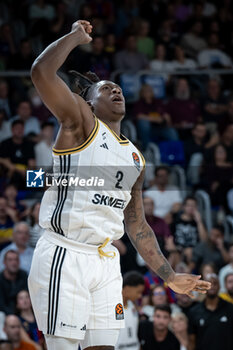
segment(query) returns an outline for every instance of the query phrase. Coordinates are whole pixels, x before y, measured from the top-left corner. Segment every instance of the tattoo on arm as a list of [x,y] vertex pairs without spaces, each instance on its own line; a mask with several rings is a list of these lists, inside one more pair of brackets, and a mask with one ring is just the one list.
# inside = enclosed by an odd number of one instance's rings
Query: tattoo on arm
[[141,241],[145,239],[150,238],[154,236],[154,234],[152,230],[145,232],[142,231],[137,233],[136,236],[136,245]]
[[173,272],[173,271],[170,265],[167,261],[164,261],[164,264],[157,269],[157,271],[156,271],[159,276],[166,282],[169,277]]

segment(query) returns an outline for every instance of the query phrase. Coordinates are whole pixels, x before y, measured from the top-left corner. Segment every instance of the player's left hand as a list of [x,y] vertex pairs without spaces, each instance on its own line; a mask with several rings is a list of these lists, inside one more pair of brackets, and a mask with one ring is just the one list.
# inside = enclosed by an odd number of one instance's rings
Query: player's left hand
[[167,282],[168,286],[174,291],[177,293],[182,294],[186,294],[190,297],[193,298],[193,296],[192,291],[196,291],[200,293],[205,294],[207,290],[211,288],[211,283],[206,281],[201,280],[200,281],[201,275],[183,274],[176,273],[172,279],[172,280]]

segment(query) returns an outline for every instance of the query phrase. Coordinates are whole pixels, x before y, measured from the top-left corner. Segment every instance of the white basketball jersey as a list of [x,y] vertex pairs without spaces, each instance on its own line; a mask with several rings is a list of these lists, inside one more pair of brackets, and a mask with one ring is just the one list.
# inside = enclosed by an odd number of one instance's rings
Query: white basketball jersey
[[95,117],[95,126],[91,134],[83,144],[73,149],[63,150],[59,150],[53,149],[54,165],[54,181],[52,186],[46,191],[42,200],[39,222],[42,227],[73,240],[83,243],[97,245],[102,244],[108,237],[112,241],[120,238],[124,232],[123,222],[124,216],[124,211],[131,198],[131,190],[142,170],[144,166],[144,159],[136,147],[127,139],[121,135],[121,138],[103,122]]
[[119,337],[117,343],[115,347],[115,350],[129,349],[130,350],[139,350],[140,345],[139,347],[138,333],[138,329],[139,319],[137,311],[133,303],[134,302],[128,301],[127,308],[124,308],[125,322],[125,328],[120,329]]

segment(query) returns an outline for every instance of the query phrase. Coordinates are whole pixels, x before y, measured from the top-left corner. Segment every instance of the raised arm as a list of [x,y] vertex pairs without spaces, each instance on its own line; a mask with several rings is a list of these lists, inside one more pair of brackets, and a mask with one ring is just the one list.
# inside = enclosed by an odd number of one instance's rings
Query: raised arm
[[158,244],[157,240],[153,231],[146,221],[144,213],[142,198],[142,186],[144,177],[144,173],[142,173],[135,184],[131,193],[132,197],[130,202],[124,211],[126,231],[134,246],[150,268],[166,282],[167,282],[168,286],[176,292],[182,294],[186,294],[192,297],[191,291],[197,291],[203,293],[210,288],[210,284],[211,283],[199,280],[201,276],[197,276],[189,274],[176,274],[162,253]]
[[[78,95],[73,93],[61,78],[57,74],[58,69],[62,66],[70,52],[78,45],[89,43],[92,40],[89,34],[91,33],[92,27],[89,22],[80,20],[73,24],[71,32],[49,45],[34,62],[31,71],[31,78],[43,101],[49,109],[58,119],[64,128],[75,129],[80,128],[81,131],[84,127],[86,133],[89,134],[94,126],[94,119],[90,108],[84,100]],[[83,121],[85,115],[85,125]]]

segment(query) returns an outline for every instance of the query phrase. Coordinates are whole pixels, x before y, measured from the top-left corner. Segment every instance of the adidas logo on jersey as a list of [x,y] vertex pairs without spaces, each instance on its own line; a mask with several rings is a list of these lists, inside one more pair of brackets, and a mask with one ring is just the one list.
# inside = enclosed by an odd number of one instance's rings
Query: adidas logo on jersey
[[102,143],[104,144],[100,145],[100,147],[107,149],[108,149],[108,147],[106,143]]
[[82,331],[86,331],[86,323],[80,330]]

